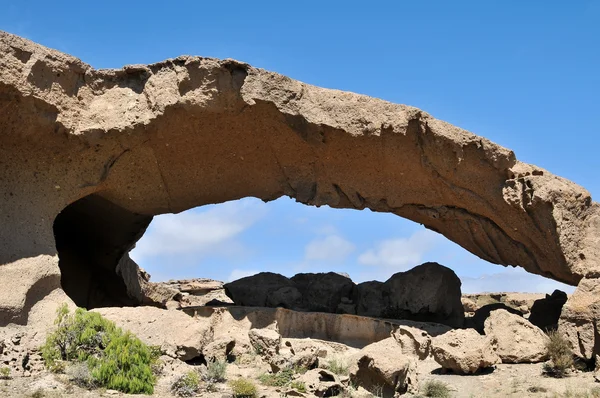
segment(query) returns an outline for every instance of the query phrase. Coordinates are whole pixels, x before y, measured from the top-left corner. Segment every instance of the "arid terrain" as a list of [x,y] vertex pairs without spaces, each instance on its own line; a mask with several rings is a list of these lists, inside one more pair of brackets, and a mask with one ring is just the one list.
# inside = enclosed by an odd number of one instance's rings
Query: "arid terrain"
[[[377,397],[407,396],[490,397],[526,396],[541,397],[600,397],[600,387],[596,381],[594,369],[572,368],[561,378],[549,375],[545,368],[549,362],[544,333],[528,321],[540,305],[548,306],[548,301],[560,294],[547,295],[518,293],[474,294],[462,296],[466,329],[456,329],[439,323],[367,317],[358,315],[277,308],[239,306],[229,297],[232,284],[237,290],[236,297],[245,289],[251,289],[255,297],[262,294],[267,299],[282,289],[272,283],[255,284],[255,278],[273,278],[290,287],[283,277],[266,274],[245,278],[230,284],[207,279],[151,283],[149,275],[140,270],[147,299],[154,306],[94,309],[124,329],[129,330],[149,345],[160,347],[161,355],[156,368],[157,382],[153,397],[179,397],[173,386],[179,378],[191,372],[199,375],[198,390],[187,396],[220,397],[236,396],[230,382],[241,379],[250,380],[256,387],[258,397],[306,396]],[[0,382],[0,392],[7,397],[63,397],[136,396],[102,388],[85,388],[80,375],[68,367],[55,374],[44,367],[38,348],[46,331],[7,327],[2,329],[4,341],[1,357],[11,373]],[[57,328],[48,322],[64,295],[57,295],[42,301],[37,327]],[[321,291],[321,299],[337,296],[340,303],[353,305],[352,300],[343,298],[333,287],[343,290],[349,279],[341,275],[342,285],[329,283],[330,291]],[[220,380],[211,379],[209,368],[211,363],[221,363]],[[447,272],[440,266],[426,268],[429,272]],[[481,323],[482,316],[484,327],[482,336],[475,330]],[[453,341],[445,338],[452,333],[462,333]],[[322,281],[328,274],[314,274],[314,279]],[[427,390],[440,381],[442,389]],[[23,367],[25,354],[29,363]],[[306,281],[310,274],[301,277]]]
[[[513,151],[414,108],[356,94],[316,87],[234,60],[183,56],[148,65],[129,65],[119,69],[96,69],[76,58],[0,30],[0,285],[0,395],[9,397],[118,396],[124,391],[166,396],[240,397],[323,396],[359,397],[364,396],[494,397],[518,396],[599,397],[595,374],[600,346],[600,207],[585,188],[536,166],[519,161]],[[266,271],[225,284],[207,278],[154,283],[129,255],[155,216],[248,197],[269,201],[285,196],[307,205],[390,213],[424,225],[489,263],[522,268],[528,272],[577,287],[571,296],[557,290],[540,296],[523,293],[461,294],[461,281],[451,269],[432,261],[382,280],[355,283],[347,275],[333,272],[303,273],[288,277]]]

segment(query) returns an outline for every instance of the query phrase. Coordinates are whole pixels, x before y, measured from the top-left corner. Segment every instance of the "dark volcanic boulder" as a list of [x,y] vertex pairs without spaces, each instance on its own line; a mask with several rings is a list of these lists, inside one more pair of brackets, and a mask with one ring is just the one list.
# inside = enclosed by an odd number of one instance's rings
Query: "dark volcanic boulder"
[[268,272],[264,272],[244,278],[225,284],[224,287],[227,296],[231,298],[236,305],[246,306],[269,307],[282,307],[290,309],[297,308],[301,305],[301,294],[291,280],[286,277],[279,274]]
[[384,301],[383,288],[384,283],[377,281],[367,281],[369,282],[364,282],[357,285],[355,290],[354,301],[356,304],[356,315],[378,317],[380,317],[387,305]]
[[543,330],[556,330],[563,306],[567,301],[568,297],[566,293],[556,289],[551,295],[546,295],[545,299],[540,299],[535,301],[531,309],[531,314],[529,318],[530,322]]
[[464,312],[461,300],[461,281],[452,270],[437,263],[429,262],[418,266],[408,271],[395,274],[386,281],[383,286],[384,300],[387,306],[380,316],[385,318],[400,319],[406,319],[427,322],[435,322],[445,324],[452,327],[462,327],[464,323]]
[[350,278],[333,272],[328,273],[304,273],[298,274],[291,278],[302,295],[302,307],[307,310],[336,313],[339,305],[342,303],[342,298],[347,303],[352,301],[355,285]]

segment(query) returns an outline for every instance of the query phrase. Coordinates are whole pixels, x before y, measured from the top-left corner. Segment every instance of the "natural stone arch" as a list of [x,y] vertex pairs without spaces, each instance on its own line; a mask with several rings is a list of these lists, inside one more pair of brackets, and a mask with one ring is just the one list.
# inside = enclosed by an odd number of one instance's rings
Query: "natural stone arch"
[[235,61],[184,56],[148,66],[129,66],[119,70],[96,70],[74,58],[8,34],[0,33],[0,199],[0,264],[37,268],[42,258],[58,270],[54,235],[57,216],[83,197],[88,202],[100,202],[132,216],[131,220],[109,215],[104,221],[123,229],[132,239],[111,254],[115,269],[135,239],[140,237],[150,216],[251,196],[270,201],[285,194],[305,204],[390,212],[422,224],[442,234],[482,258],[496,264],[521,266],[531,272],[574,285],[582,278],[600,275],[599,208],[585,189],[534,166],[517,161],[512,152],[485,139],[438,120],[417,109],[359,95],[315,87]]

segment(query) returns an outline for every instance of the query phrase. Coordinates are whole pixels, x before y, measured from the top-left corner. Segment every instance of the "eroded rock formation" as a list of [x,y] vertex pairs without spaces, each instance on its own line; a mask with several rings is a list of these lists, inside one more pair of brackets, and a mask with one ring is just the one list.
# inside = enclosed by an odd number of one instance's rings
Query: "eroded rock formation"
[[452,270],[437,263],[429,262],[417,266],[405,272],[399,272],[393,275],[385,282],[367,282],[355,285],[350,278],[333,272],[325,273],[306,273],[298,274],[289,279],[279,274],[264,271],[223,285],[226,293],[236,305],[262,307],[279,307],[303,311],[353,314],[392,319],[404,319],[417,321],[442,323],[454,327],[463,327],[465,318],[461,299],[460,280]]
[[574,285],[584,277],[591,281],[600,276],[600,207],[583,188],[539,168],[519,161],[510,150],[439,120],[418,109],[350,93],[314,87],[237,61],[184,56],[150,65],[132,65],[116,70],[97,70],[75,58],[0,31],[0,280],[8,280],[15,271],[30,276],[42,269],[49,287],[34,294],[27,286],[36,285],[28,282],[10,293],[11,299],[0,307],[0,318],[21,321],[13,314],[27,311],[28,303],[54,290],[50,279],[59,277],[66,292],[79,306],[128,305],[141,301],[133,263],[127,254],[155,215],[251,196],[267,201],[286,195],[306,204],[389,212],[412,220],[440,233],[482,258],[496,264],[521,266],[528,271]]

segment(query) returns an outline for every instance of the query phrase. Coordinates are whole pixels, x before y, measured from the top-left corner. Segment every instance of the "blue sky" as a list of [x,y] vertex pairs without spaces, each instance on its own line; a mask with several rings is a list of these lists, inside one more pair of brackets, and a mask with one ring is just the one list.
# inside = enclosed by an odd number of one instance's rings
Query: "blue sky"
[[[0,28],[76,56],[97,68],[111,68],[133,63],[148,63],[185,54],[237,59],[316,85],[356,92],[422,108],[434,116],[479,134],[514,150],[519,159],[540,166],[585,186],[595,198],[600,197],[598,145],[600,141],[600,0],[559,1],[372,1],[284,2],[280,1],[226,2],[179,1],[170,6],[166,2],[138,1],[67,2],[59,1],[3,1]],[[251,198],[236,202],[200,208],[180,214],[157,217],[132,256],[157,279],[202,276],[225,280],[262,269],[289,274],[302,271],[346,271],[356,280],[381,279],[424,261],[437,261],[454,269],[463,281],[463,290],[550,291],[556,284],[515,270],[488,264],[422,227],[392,215],[301,206],[286,198],[266,204]]]

